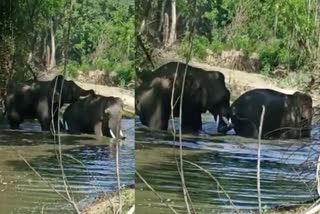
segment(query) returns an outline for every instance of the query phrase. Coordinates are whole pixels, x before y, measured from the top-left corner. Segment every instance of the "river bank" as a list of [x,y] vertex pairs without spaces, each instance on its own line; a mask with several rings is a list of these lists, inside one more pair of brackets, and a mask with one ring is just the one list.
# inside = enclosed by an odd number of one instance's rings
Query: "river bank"
[[[119,209],[119,193],[120,192],[117,191],[110,193],[102,193],[97,196],[94,201],[82,208],[81,211],[82,214],[100,214],[113,213],[117,213]],[[122,211],[124,213],[134,213],[134,207],[135,199],[134,188],[125,188],[121,190],[120,195],[121,195]]]

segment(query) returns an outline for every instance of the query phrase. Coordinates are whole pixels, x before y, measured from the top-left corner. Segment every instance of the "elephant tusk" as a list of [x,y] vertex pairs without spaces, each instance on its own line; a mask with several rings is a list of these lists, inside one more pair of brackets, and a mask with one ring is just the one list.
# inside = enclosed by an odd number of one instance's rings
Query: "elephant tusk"
[[228,119],[224,116],[223,115],[222,119],[228,127],[231,125],[231,124]]
[[122,130],[120,130],[120,135],[123,139],[124,136]]
[[110,128],[110,133],[112,137],[112,138],[116,138],[114,134]]
[[216,124],[217,124],[216,128],[216,132],[218,132],[218,129],[220,117],[218,114],[217,117]]
[[66,121],[64,121],[64,128],[67,132],[69,130],[68,125]]

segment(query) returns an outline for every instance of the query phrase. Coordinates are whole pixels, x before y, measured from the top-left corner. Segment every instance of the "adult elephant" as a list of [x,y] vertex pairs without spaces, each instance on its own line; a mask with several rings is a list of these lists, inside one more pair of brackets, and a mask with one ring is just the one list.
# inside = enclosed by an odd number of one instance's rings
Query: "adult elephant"
[[19,128],[19,125],[23,122],[25,118],[32,119],[36,118],[40,123],[43,131],[49,131],[51,126],[52,115],[54,115],[55,126],[57,123],[58,112],[61,106],[66,103],[72,103],[78,100],[82,96],[86,96],[90,94],[94,94],[94,90],[85,90],[79,87],[74,81],[65,79],[62,75],[58,75],[52,81],[28,81],[21,84],[10,85],[7,89],[7,94],[5,100],[5,108],[7,119],[11,128],[15,129]]
[[94,134],[98,136],[106,136],[114,138],[125,138],[121,130],[121,123],[123,107],[123,102],[121,98],[115,97],[107,97],[99,95],[91,95],[72,104],[68,106],[64,113],[63,118],[63,128],[71,134],[79,134],[83,133]]
[[292,95],[284,94],[283,93],[268,89],[255,89],[245,93],[235,100],[231,107],[231,118],[236,134],[245,137],[258,138],[261,114],[262,114],[262,106],[265,106],[265,113],[263,121],[262,138],[280,138],[284,139],[310,137],[312,117],[312,99],[309,95],[298,92],[296,92]]
[[225,84],[225,79],[223,74],[217,71],[208,71],[192,66],[188,65],[185,81],[183,79],[186,68],[186,64],[179,62],[169,62],[155,70],[151,75],[142,77],[142,84],[136,88],[136,112],[139,116],[142,124],[154,129],[167,130],[172,108],[174,116],[178,116],[182,90],[183,86],[183,82],[185,82],[183,95],[182,112],[182,130],[187,131],[196,132],[202,129],[201,113],[205,113],[207,110],[216,118],[219,116],[224,119],[219,120],[218,131],[224,133],[228,129],[227,124],[229,109],[230,93]]

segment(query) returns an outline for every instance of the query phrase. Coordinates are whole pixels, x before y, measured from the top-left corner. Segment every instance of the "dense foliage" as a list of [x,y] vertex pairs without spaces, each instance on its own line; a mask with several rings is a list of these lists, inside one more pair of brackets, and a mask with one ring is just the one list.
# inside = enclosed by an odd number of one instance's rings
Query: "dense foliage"
[[[244,1],[240,0],[236,1],[232,0],[196,0],[195,14],[191,17],[189,12],[193,10],[188,6],[195,1],[187,0],[176,0],[177,40],[174,47],[173,47],[178,54],[183,54],[186,35],[190,32],[189,23],[192,22],[195,30],[194,34],[193,51],[194,57],[205,60],[209,53],[219,54],[225,51],[233,50],[237,50],[249,56],[253,54],[257,54],[261,65],[257,71],[269,74],[276,68],[280,66],[291,72],[305,69],[311,72],[318,64],[317,59],[320,52],[320,4],[315,0],[256,0]],[[143,40],[151,55],[154,48],[166,49],[163,40],[163,17],[165,13],[171,17],[172,0],[165,1],[153,0],[149,1],[143,0],[138,0],[137,7],[138,10],[137,25],[142,25],[143,21],[147,23],[143,32],[141,33]],[[143,61],[141,58],[145,58],[145,54],[140,50],[141,55],[138,55],[138,62]],[[163,4],[165,4],[165,8],[163,11]]]
[[4,54],[0,54],[1,66],[1,73],[9,73],[16,78],[26,78],[31,76],[31,70],[38,72],[55,69],[62,72],[64,64],[64,59],[67,59],[67,75],[77,75],[79,71],[87,72],[86,71],[99,69],[107,72],[115,72],[117,77],[117,83],[123,85],[134,79],[134,0],[96,0],[92,1],[86,0],[10,0],[0,2],[1,14],[1,39],[0,46],[8,51]]

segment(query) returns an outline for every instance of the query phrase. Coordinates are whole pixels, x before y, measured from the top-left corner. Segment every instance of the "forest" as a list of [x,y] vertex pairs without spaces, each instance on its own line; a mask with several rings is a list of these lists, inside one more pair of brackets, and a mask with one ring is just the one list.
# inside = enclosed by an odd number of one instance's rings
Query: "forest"
[[4,87],[9,80],[23,80],[37,76],[42,73],[48,73],[53,72],[60,73],[65,72],[66,76],[74,77],[83,72],[99,70],[107,74],[112,72],[115,77],[114,84],[125,87],[128,83],[134,79],[134,0],[96,0],[94,1],[84,0],[11,0],[9,1],[1,1],[0,6],[0,68],[1,80],[0,87]]
[[207,63],[262,74],[280,79],[294,79],[291,84],[307,89],[318,87],[319,71],[320,37],[320,5],[318,1],[312,0],[252,0],[248,1],[240,0],[235,1],[231,0],[165,0],[161,1],[157,0],[137,0],[136,5],[137,10],[136,17],[138,43],[137,54],[137,71],[153,68],[158,56],[171,52],[176,56],[184,57],[186,53],[186,48],[189,41],[189,35],[192,34],[192,59]]

